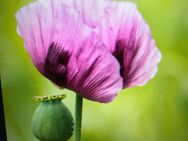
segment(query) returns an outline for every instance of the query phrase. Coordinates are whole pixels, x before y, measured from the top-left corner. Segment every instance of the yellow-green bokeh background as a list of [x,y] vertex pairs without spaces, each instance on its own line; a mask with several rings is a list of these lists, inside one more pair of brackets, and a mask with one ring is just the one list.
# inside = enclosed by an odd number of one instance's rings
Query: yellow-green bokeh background
[[[150,26],[154,37],[162,53],[162,60],[159,66],[159,70],[156,76],[147,85],[126,90],[122,90],[117,98],[111,104],[102,104],[84,100],[83,119],[83,141],[188,141],[188,0],[135,0],[139,9]],[[8,137],[8,141],[38,141],[32,136],[30,124],[32,115],[38,104],[31,99],[35,95],[42,95],[57,94],[67,92],[67,97],[64,102],[74,114],[74,101],[75,95],[73,92],[60,90],[52,84],[40,74],[33,65],[23,46],[23,42],[16,32],[16,23],[14,15],[17,10],[30,1],[27,0],[0,0],[0,71],[2,79],[4,104]]]

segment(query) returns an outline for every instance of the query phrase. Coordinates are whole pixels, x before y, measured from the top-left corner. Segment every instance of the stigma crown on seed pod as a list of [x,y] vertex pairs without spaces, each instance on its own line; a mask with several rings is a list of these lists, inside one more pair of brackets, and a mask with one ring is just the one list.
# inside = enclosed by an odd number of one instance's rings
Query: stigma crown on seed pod
[[67,96],[65,94],[61,94],[59,95],[55,95],[41,96],[34,96],[34,98],[32,98],[36,101],[39,101],[44,102],[42,101],[56,100],[62,100]]

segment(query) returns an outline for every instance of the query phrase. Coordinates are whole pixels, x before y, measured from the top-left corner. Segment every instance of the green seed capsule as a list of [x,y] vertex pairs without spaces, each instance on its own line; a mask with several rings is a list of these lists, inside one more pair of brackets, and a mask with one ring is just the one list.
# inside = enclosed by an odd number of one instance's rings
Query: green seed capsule
[[70,112],[66,106],[61,102],[62,97],[56,96],[49,96],[47,97],[37,97],[36,99],[41,101],[40,105],[39,106],[36,110],[33,116],[32,121],[32,131],[36,138],[37,138],[41,141],[66,141],[72,136],[73,132],[73,126],[74,126],[73,122],[73,118]]

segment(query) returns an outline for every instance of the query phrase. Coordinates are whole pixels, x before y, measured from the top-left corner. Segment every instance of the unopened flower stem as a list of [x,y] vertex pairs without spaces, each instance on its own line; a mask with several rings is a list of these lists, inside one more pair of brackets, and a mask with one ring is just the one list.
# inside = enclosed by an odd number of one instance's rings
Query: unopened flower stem
[[79,94],[76,94],[76,98],[75,109],[75,141],[81,141],[81,132],[82,118],[82,113],[83,99]]

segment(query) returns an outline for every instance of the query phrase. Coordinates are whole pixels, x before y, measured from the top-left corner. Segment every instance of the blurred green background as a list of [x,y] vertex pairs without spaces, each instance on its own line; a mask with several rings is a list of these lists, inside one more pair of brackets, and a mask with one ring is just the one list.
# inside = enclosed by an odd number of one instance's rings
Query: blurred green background
[[[117,98],[111,104],[102,104],[86,100],[84,100],[83,123],[83,141],[188,141],[188,0],[135,0],[141,13],[150,26],[154,37],[162,53],[162,60],[159,66],[159,70],[156,76],[147,85],[130,89],[122,90]],[[16,23],[14,15],[17,10],[30,1],[26,0],[0,0],[0,71],[2,78],[4,104],[8,137],[8,141],[38,141],[32,136],[30,124],[33,112],[39,103],[32,100],[33,95],[43,95],[67,93],[67,97],[64,101],[73,114],[74,111],[74,104],[75,94],[67,90],[63,91],[58,89],[40,74],[33,65],[23,46],[23,42],[16,32]]]

